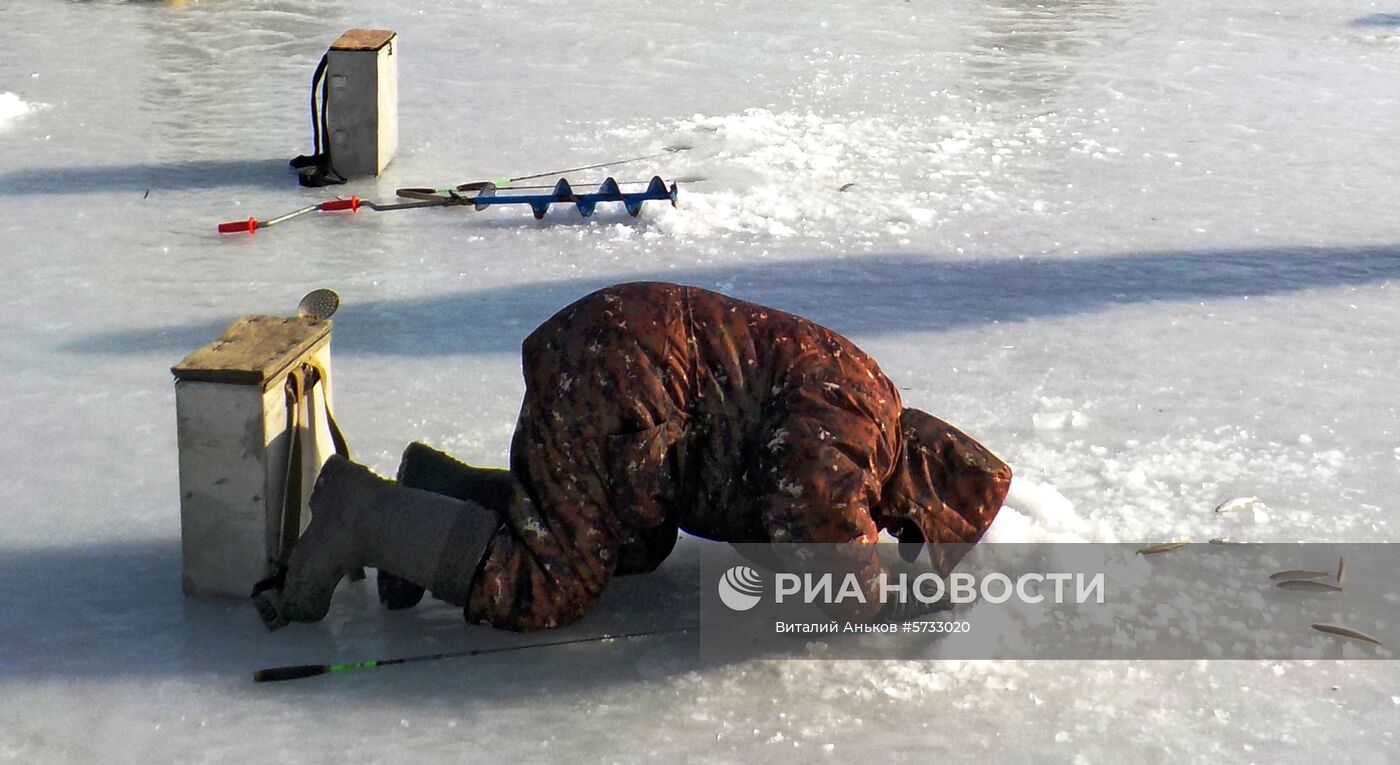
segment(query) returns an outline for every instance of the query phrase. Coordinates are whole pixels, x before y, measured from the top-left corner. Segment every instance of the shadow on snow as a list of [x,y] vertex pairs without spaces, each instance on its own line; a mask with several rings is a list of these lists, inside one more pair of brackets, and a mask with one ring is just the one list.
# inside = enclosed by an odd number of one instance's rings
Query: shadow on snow
[[275,188],[284,188],[295,175],[285,159],[258,159],[254,160],[195,160],[144,164],[81,166],[54,168],[33,168],[0,173],[0,197],[8,196],[157,191],[182,191],[240,186]]
[[[327,618],[315,624],[294,624],[271,634],[264,629],[248,599],[185,598],[179,590],[180,549],[177,540],[145,540],[0,552],[0,591],[8,616],[0,625],[0,664],[8,681],[180,678],[210,687],[251,688],[253,671],[273,666],[351,662],[529,644],[653,630],[674,630],[696,624],[700,581],[699,545],[719,544],[683,536],[671,557],[654,573],[613,579],[598,607],[580,622],[557,630],[522,635],[464,623],[461,610],[428,598],[414,609],[391,612],[377,604],[372,581],[340,583]],[[702,653],[697,633],[687,632],[535,649],[379,668],[259,686],[265,693],[304,698],[329,694],[368,700],[394,699],[405,705],[447,697],[471,705],[538,695],[583,696],[601,688],[644,683],[710,669],[760,655],[739,647],[721,656]]]
[[[711,288],[805,316],[855,338],[893,333],[946,331],[995,323],[1078,315],[1134,304],[1216,300],[1375,284],[1400,278],[1400,245],[1362,247],[1303,247],[1167,252],[1076,258],[948,260],[935,257],[899,254],[676,269],[660,267],[628,275],[633,281],[651,278]],[[521,341],[537,324],[568,303],[614,280],[603,277],[582,278],[472,291],[422,298],[347,302],[335,316],[337,354],[428,356],[517,352]],[[65,351],[95,354],[185,353],[214,339],[227,322],[221,321],[99,333],[71,342]]]

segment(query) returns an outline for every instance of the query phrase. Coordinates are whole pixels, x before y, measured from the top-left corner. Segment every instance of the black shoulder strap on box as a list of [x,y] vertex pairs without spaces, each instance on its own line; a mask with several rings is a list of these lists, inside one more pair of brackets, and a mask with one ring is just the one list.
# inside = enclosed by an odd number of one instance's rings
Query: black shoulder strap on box
[[312,77],[310,108],[314,147],[312,155],[300,155],[290,161],[291,166],[298,171],[300,185],[306,187],[318,187],[345,183],[346,179],[334,169],[331,158],[329,134],[327,123],[328,80],[326,76],[329,54],[322,57]]

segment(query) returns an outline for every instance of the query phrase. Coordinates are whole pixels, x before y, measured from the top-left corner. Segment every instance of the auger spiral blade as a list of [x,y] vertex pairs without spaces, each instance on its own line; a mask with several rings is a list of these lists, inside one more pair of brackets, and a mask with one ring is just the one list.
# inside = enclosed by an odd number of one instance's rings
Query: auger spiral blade
[[571,186],[566,179],[561,178],[554,187],[553,196],[554,201],[568,202],[573,201],[575,197]]
[[622,193],[618,182],[612,177],[607,177],[600,185],[597,193],[601,201],[622,201]]

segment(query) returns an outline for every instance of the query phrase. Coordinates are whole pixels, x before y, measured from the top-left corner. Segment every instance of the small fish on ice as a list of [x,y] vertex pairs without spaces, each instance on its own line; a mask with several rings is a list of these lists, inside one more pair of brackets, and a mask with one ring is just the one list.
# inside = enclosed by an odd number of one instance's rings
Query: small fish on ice
[[1338,636],[1352,639],[1373,644],[1377,646],[1383,646],[1382,642],[1378,639],[1370,635],[1343,626],[1321,623],[1316,623],[1311,625],[1312,628],[1318,631]]
[[1222,514],[1229,513],[1251,508],[1260,502],[1260,498],[1256,496],[1250,497],[1240,497],[1227,500],[1218,505],[1214,510],[1215,513]]
[[1184,546],[1191,543],[1188,541],[1176,541],[1164,543],[1154,544],[1146,546],[1137,550],[1137,555],[1150,555],[1168,552]]
[[1345,592],[1345,587],[1320,580],[1310,579],[1290,579],[1276,582],[1276,587],[1292,591],[1315,592]]

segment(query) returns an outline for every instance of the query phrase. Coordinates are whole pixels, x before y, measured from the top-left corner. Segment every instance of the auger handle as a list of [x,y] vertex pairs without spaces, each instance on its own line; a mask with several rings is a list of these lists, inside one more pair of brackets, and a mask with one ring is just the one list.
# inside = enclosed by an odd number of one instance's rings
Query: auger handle
[[254,682],[273,682],[291,680],[316,676],[330,672],[330,666],[322,664],[315,665],[295,665],[257,670],[254,674]]
[[455,194],[465,192],[480,192],[487,189],[508,186],[512,179],[503,178],[492,181],[479,181],[463,183],[448,189],[439,189],[423,187],[409,187],[397,189],[395,193],[398,197],[434,201],[450,198]]
[[218,232],[222,234],[229,233],[241,233],[245,232],[251,234],[258,228],[259,221],[254,217],[250,217],[245,221],[236,221],[221,223],[217,226]]
[[408,188],[400,188],[395,191],[397,197],[434,201],[446,198],[443,191],[438,189],[419,187],[410,187]]
[[349,210],[353,212],[358,210],[361,205],[361,201],[357,196],[353,196],[348,199],[341,199],[331,200],[321,203],[319,207],[320,211],[336,211]]

